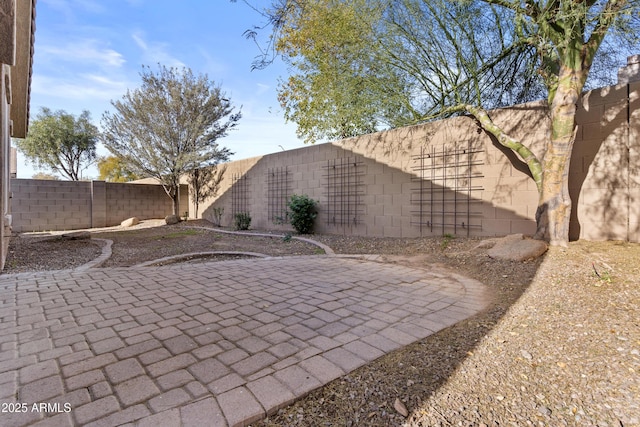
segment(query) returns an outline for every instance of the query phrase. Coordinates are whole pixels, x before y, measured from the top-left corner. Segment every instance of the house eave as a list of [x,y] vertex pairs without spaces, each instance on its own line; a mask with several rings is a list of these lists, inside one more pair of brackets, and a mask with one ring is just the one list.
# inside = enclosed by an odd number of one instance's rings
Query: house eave
[[16,7],[15,62],[11,69],[11,112],[10,116],[13,123],[12,130],[12,137],[21,138],[25,138],[28,130],[32,71],[35,27],[35,6],[36,0],[16,0]]

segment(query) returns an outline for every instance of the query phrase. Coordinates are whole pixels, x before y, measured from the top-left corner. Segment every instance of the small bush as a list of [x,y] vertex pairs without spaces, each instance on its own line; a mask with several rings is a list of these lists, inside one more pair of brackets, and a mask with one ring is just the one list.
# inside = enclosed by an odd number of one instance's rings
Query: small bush
[[234,215],[234,225],[236,230],[248,230],[250,226],[251,222],[251,217],[249,213],[250,212],[241,212]]
[[313,231],[314,221],[317,216],[316,207],[317,202],[306,195],[294,195],[289,198],[288,205],[289,210],[288,215],[290,223],[299,234],[311,234]]
[[443,250],[447,249],[451,241],[456,237],[449,233],[445,233],[443,236],[443,239],[441,243],[441,249]]

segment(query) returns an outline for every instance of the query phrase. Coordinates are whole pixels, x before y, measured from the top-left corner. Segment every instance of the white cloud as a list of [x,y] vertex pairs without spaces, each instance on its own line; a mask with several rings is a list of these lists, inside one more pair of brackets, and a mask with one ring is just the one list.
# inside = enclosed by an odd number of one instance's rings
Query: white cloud
[[34,61],[35,65],[32,83],[32,103],[53,104],[64,104],[64,100],[81,101],[89,107],[93,101],[107,101],[121,96],[126,90],[127,86],[125,65],[126,61],[123,55],[110,47],[106,43],[90,38],[65,39],[63,43],[54,43],[50,40],[43,40],[37,47]]
[[102,2],[94,0],[73,0],[74,7],[78,7],[86,11],[93,13],[98,13],[96,14],[104,13],[106,9]]
[[103,14],[106,10],[104,4],[96,0],[39,0],[48,6],[61,12],[68,21],[75,20],[78,11],[84,11],[95,14]]
[[147,44],[142,37],[142,33],[138,31],[132,34],[132,37],[138,47],[139,47],[144,51],[148,50],[148,46]]
[[63,77],[56,77],[39,75],[34,78],[32,84],[32,93],[37,96],[50,97],[54,97],[60,99],[98,101],[108,101],[112,99],[120,98],[127,91],[127,82],[110,79],[104,76],[89,74],[76,75],[73,79],[67,79]]
[[204,60],[203,68],[202,71],[207,73],[212,80],[218,82],[220,76],[229,73],[229,65],[225,63],[218,60],[212,56],[208,50],[202,47],[198,47],[198,51]]
[[55,63],[66,62],[74,64],[79,64],[84,69],[91,65],[99,67],[120,68],[126,61],[122,54],[110,48],[102,46],[99,41],[91,39],[77,39],[73,40],[67,40],[63,45],[44,44],[38,45],[36,51],[37,59],[42,61]]
[[104,76],[89,74],[85,74],[80,76],[83,77],[90,81],[103,86],[108,87],[122,89],[125,85],[122,80],[114,80]]
[[186,66],[182,61],[169,53],[168,48],[168,44],[164,43],[147,41],[145,38],[145,34],[141,31],[136,31],[131,36],[135,43],[142,51],[141,59],[143,64],[146,65],[152,66],[156,64],[161,64],[168,67],[172,67],[181,68]]
[[257,94],[260,95],[264,93],[269,91],[271,88],[271,86],[269,85],[264,84],[260,83],[257,83],[258,91],[257,89]]

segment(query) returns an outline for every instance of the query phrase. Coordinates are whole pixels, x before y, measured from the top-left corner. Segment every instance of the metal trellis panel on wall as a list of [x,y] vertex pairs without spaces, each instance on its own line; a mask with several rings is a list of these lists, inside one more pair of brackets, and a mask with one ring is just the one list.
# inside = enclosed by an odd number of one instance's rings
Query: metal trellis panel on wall
[[287,206],[288,200],[291,194],[292,186],[292,174],[285,165],[285,167],[271,168],[267,170],[267,186],[268,208],[268,219],[275,223],[285,222],[287,219]]
[[414,185],[412,186],[411,203],[414,207],[412,211],[412,224],[419,227],[421,233],[439,233],[443,235],[448,233],[470,235],[470,229],[481,229],[481,221],[482,215],[478,206],[482,201],[474,195],[483,189],[478,180],[484,177],[478,168],[484,164],[483,156],[484,150],[474,147],[469,141],[463,148],[459,145],[451,148],[443,147],[438,151],[434,146],[428,148],[422,147],[419,155],[413,156]]
[[235,215],[239,213],[248,213],[249,211],[248,207],[249,191],[249,180],[247,174],[236,173],[232,175],[232,185],[231,189],[232,197],[232,215]]
[[327,221],[327,225],[338,226],[356,226],[361,222],[361,218],[364,212],[364,207],[362,200],[364,193],[363,177],[366,172],[364,163],[355,158],[347,157],[328,160],[325,167],[326,189],[327,205],[326,203]]

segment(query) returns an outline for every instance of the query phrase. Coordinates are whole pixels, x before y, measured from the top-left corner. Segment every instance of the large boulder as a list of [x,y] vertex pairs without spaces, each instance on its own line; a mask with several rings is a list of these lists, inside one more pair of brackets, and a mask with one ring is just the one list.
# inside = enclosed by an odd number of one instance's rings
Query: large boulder
[[486,252],[491,258],[504,260],[519,261],[524,261],[530,259],[534,259],[545,253],[548,248],[547,244],[543,241],[526,238],[521,234],[515,234],[506,236],[496,241],[495,245]]
[[120,225],[123,227],[130,227],[139,224],[140,220],[136,217],[132,217],[122,221]]
[[489,249],[495,246],[497,242],[500,239],[496,238],[489,238],[491,239],[486,239],[479,242],[473,249],[474,250]]
[[165,217],[165,223],[168,225],[176,224],[180,222],[181,220],[179,216],[175,215],[169,215]]

